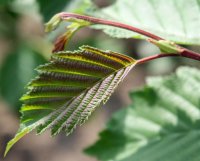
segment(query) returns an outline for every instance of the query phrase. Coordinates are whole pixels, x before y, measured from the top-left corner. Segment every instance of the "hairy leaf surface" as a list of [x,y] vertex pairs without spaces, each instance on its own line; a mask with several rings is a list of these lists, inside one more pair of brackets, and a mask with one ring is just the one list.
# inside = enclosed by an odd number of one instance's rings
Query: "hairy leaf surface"
[[[97,9],[96,11],[88,13],[92,16],[96,15],[95,16],[111,20],[113,20],[127,24],[146,30],[164,38],[178,43],[185,44],[195,44],[200,45],[200,28],[199,30],[200,22],[200,0],[117,0],[114,4],[102,9]],[[144,37],[136,33],[114,27],[111,27],[97,24],[95,28],[102,29],[108,34],[115,37],[124,38],[144,38]]]
[[71,133],[76,126],[84,123],[88,118],[90,114],[94,111],[96,107],[106,102],[119,83],[127,74],[131,69],[135,65],[136,61],[130,57],[109,51],[104,51],[84,45],[80,50],[73,52],[63,52],[53,53],[50,63],[41,66],[37,69],[39,76],[30,82],[28,86],[29,91],[21,98],[24,104],[21,109],[22,115],[20,128],[14,139],[9,142],[6,150],[6,154],[14,143],[27,133],[37,128],[37,133],[39,134],[50,128],[53,136],[57,134],[63,129],[67,135]]
[[166,77],[157,77],[148,79],[147,86],[142,90],[131,92],[130,96],[133,101],[127,108],[122,110],[115,114],[108,124],[106,129],[100,133],[100,138],[96,143],[86,150],[87,153],[96,157],[100,160],[105,161],[115,160],[116,161],[199,161],[200,157],[199,153],[200,149],[200,88],[199,90],[200,82],[200,71],[194,68],[182,67],[177,70],[176,74]]

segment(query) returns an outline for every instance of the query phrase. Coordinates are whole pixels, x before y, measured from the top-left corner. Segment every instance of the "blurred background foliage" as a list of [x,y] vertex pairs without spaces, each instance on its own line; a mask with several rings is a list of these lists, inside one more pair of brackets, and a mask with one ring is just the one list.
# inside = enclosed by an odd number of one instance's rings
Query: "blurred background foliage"
[[[17,128],[19,117],[19,111],[21,104],[18,100],[25,91],[24,87],[36,74],[34,68],[48,61],[53,47],[52,43],[58,35],[62,33],[65,29],[65,22],[60,26],[58,30],[45,36],[43,24],[49,20],[55,14],[62,11],[82,13],[95,7],[90,0],[59,0],[55,1],[39,0],[0,0],[0,130],[0,160],[2,159],[2,155],[5,144],[15,132]],[[44,134],[38,137],[30,134],[29,139],[23,139],[14,149],[5,160],[19,161],[42,161],[47,159],[50,161],[60,160],[81,161],[85,160],[90,161],[95,160],[82,155],[81,149],[92,143],[96,139],[98,131],[102,129],[106,120],[110,115],[114,111],[129,103],[128,92],[135,87],[142,86],[146,75],[152,75],[165,74],[174,70],[177,66],[185,64],[194,66],[199,64],[187,59],[179,58],[167,58],[154,61],[142,66],[137,67],[132,71],[106,105],[106,108],[102,108],[101,112],[97,111],[91,119],[95,118],[95,122],[89,121],[84,127],[80,128],[71,136],[67,137],[60,135],[54,139],[50,138],[48,134]],[[126,39],[118,39],[110,38],[100,31],[96,31],[91,29],[86,28],[77,32],[68,46],[68,50],[73,50],[84,44],[90,45],[102,49],[111,50],[129,55],[135,58],[139,58],[154,54],[159,52],[157,48],[150,44],[142,40]],[[93,3],[99,7],[104,7],[112,4],[115,0],[97,0]],[[195,50],[199,50],[196,46],[189,47]]]

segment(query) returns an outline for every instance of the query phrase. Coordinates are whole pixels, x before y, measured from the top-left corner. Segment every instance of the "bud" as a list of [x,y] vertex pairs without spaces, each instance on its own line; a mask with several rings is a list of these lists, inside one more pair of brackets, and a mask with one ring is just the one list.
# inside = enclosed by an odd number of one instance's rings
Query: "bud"
[[60,14],[57,14],[51,18],[49,22],[45,24],[45,32],[49,32],[55,30],[57,28],[61,21],[61,17]]

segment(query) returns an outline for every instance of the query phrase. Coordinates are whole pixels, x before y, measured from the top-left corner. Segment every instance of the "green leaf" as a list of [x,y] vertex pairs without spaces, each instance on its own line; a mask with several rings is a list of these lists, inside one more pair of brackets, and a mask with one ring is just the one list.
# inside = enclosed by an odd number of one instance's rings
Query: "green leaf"
[[20,129],[15,138],[8,143],[6,153],[18,139],[18,135],[24,134],[24,131],[28,132],[36,128],[38,134],[50,128],[53,136],[57,134],[62,130],[66,132],[67,135],[71,133],[76,126],[84,123],[88,118],[90,114],[94,111],[96,107],[106,102],[117,86],[136,63],[135,59],[110,51],[104,51],[84,45],[80,50],[74,52],[66,51],[55,53],[53,53],[50,63],[44,65],[37,68],[39,76],[32,80],[27,87],[29,90],[21,99],[24,103],[21,109],[22,115]]
[[1,0],[0,3],[0,5],[6,5],[12,2],[14,0]]
[[[193,44],[200,45],[200,34],[199,30],[200,22],[200,0],[154,0],[117,0],[114,4],[105,8],[100,9],[96,9],[96,11],[86,13],[90,15],[120,22],[131,25],[150,32],[169,40],[182,44]],[[136,33],[114,27],[111,27],[103,25],[96,25],[96,29],[103,29],[105,33],[109,34],[111,36],[122,38],[144,38],[144,37]]]
[[100,139],[93,145],[86,150],[87,154],[94,156],[103,161],[167,161],[199,161],[200,157],[199,153],[200,147],[200,92],[199,88],[200,84],[200,71],[196,69],[187,67],[180,67],[176,73],[167,77],[157,77],[148,79],[147,85],[144,89],[133,92],[130,95],[133,102],[126,108],[116,113],[108,123],[107,127],[104,131],[100,133]]
[[28,127],[29,128],[19,129],[19,130],[15,137],[15,139],[11,140],[7,145],[4,155],[4,157],[5,157],[13,145],[24,136],[31,131],[32,131],[32,128]]
[[19,99],[24,92],[25,92],[24,87],[29,81],[32,78],[36,75],[36,73],[33,69],[37,67],[37,66],[46,62],[46,61],[43,56],[42,56],[28,47],[24,47],[27,45],[23,44],[24,45],[23,47],[19,47],[15,52],[8,54],[0,68],[0,93],[1,97],[5,99],[14,111],[18,112],[21,105],[19,101]]
[[50,2],[46,0],[35,0],[38,2],[40,9],[40,13],[43,15],[44,19],[45,22],[49,20],[51,17],[57,13],[62,11],[67,5],[68,4],[72,1],[70,0],[64,0],[52,1]]
[[51,3],[50,3],[46,0],[35,0],[38,2],[40,10],[40,12],[43,16],[44,17],[44,21],[46,22],[52,17],[56,14],[63,11],[64,10],[68,12],[75,12],[80,14],[84,12],[90,8],[92,4],[90,1],[91,0],[67,0],[51,1]]

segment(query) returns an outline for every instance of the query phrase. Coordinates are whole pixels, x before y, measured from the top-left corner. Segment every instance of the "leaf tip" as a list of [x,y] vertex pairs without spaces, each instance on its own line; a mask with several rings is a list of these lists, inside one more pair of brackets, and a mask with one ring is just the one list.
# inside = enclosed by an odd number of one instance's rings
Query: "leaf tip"
[[10,140],[7,144],[4,154],[4,158],[5,158],[10,150],[17,141],[18,141],[24,136],[32,130],[28,128],[20,130],[19,131],[12,140]]
[[10,140],[7,144],[4,154],[4,158],[5,158],[10,150],[13,146],[15,143],[13,138],[12,140]]
[[9,148],[7,144],[3,157],[5,158],[10,150],[10,146]]

